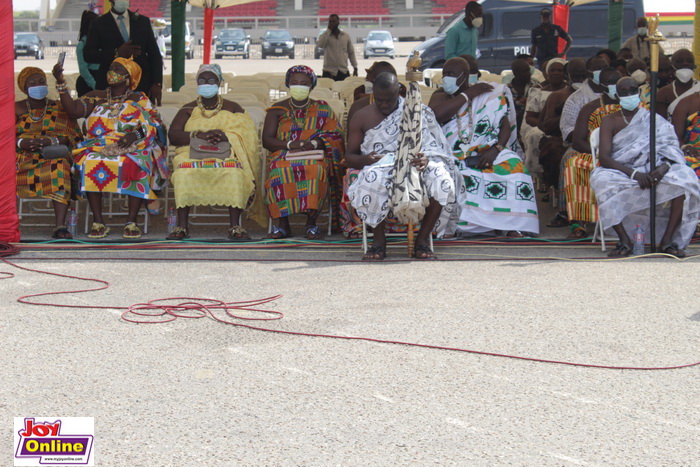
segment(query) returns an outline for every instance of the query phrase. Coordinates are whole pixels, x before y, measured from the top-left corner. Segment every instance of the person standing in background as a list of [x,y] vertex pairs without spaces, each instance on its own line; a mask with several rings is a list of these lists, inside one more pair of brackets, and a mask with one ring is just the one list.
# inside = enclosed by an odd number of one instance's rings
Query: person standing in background
[[159,49],[148,17],[129,11],[129,0],[109,0],[112,6],[110,11],[93,20],[90,28],[85,46],[83,50],[85,60],[94,63],[99,63],[100,67],[94,74],[96,79],[96,89],[103,90],[108,86],[106,76],[109,69],[115,58],[133,58],[143,72],[137,91],[145,92],[153,104],[160,105],[162,91],[163,59]]
[[347,32],[340,30],[339,26],[340,22],[338,15],[332,13],[329,17],[327,30],[318,38],[317,47],[324,49],[324,60],[322,77],[332,78],[336,81],[341,81],[350,76],[348,65],[348,59],[353,67],[353,76],[358,76],[358,66],[354,48],[351,37]]
[[483,23],[483,7],[476,1],[470,1],[465,6],[465,14],[464,19],[456,24],[448,30],[445,40],[445,60],[452,58],[467,54],[476,57],[477,53],[478,39],[478,31]]
[[[638,58],[644,60],[648,65],[650,61],[650,41],[646,40],[648,36],[648,23],[646,17],[643,16],[638,18],[636,22],[637,34],[627,39],[623,45],[623,48],[629,48],[632,54],[632,58]],[[659,49],[660,55],[664,55],[664,51],[659,44]]]
[[[540,69],[544,66],[545,61],[554,58],[563,58],[571,47],[572,39],[562,27],[551,22],[551,9],[545,8],[541,10],[541,24],[532,30],[531,35],[531,55],[537,59]],[[566,45],[561,53],[558,52],[558,40],[560,37],[566,41]]]
[[76,82],[76,90],[79,97],[95,89],[96,83],[95,77],[92,72],[99,69],[99,63],[87,63],[84,58],[83,51],[86,42],[89,29],[91,22],[99,15],[90,10],[86,10],[82,12],[79,36],[79,40],[76,49],[76,56],[78,63],[79,71],[80,75]]

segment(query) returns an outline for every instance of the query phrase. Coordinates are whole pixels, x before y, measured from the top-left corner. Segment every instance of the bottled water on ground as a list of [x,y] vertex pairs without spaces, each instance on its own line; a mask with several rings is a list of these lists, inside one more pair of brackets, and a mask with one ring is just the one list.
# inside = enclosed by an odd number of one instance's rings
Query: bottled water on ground
[[637,224],[634,236],[634,240],[633,253],[635,255],[643,255],[645,252],[645,244],[644,231],[640,224]]
[[67,222],[67,228],[71,235],[74,236],[77,234],[77,213],[74,207],[69,210]]
[[168,225],[167,229],[168,233],[172,233],[175,228],[177,225],[177,217],[174,208],[170,208],[168,216]]

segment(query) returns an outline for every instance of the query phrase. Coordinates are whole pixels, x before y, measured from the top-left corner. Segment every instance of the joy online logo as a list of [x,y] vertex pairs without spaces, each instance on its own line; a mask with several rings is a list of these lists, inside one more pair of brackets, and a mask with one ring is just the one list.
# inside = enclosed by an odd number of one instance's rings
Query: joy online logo
[[62,423],[61,418],[53,422],[35,422],[35,418],[24,418],[24,428],[18,431],[19,439],[15,456],[18,459],[39,458],[39,465],[44,463],[71,465],[88,463],[92,446],[93,436],[89,434],[79,434],[61,435],[61,428]]

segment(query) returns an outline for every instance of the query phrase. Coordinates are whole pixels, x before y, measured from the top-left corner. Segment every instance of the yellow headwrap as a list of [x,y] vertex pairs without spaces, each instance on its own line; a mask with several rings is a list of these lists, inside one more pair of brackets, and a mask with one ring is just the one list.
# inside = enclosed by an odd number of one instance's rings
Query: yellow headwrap
[[130,77],[130,86],[131,90],[136,89],[140,81],[142,75],[142,71],[140,66],[134,61],[126,58],[118,57],[112,63],[116,62],[124,66],[128,72]]
[[46,80],[46,75],[44,71],[36,67],[31,66],[23,69],[19,74],[17,79],[17,83],[20,90],[26,93],[25,86],[27,79],[31,76],[35,74],[42,75]]

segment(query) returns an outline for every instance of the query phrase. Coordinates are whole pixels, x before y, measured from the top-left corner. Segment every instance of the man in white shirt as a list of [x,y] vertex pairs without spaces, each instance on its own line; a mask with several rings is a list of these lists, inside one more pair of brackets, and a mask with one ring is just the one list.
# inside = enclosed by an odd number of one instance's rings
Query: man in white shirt
[[358,66],[354,48],[350,35],[339,28],[340,21],[338,15],[332,13],[329,17],[327,30],[320,36],[317,42],[318,47],[324,49],[324,60],[322,77],[328,77],[340,82],[349,76],[348,59],[353,67],[353,76],[358,76]]

